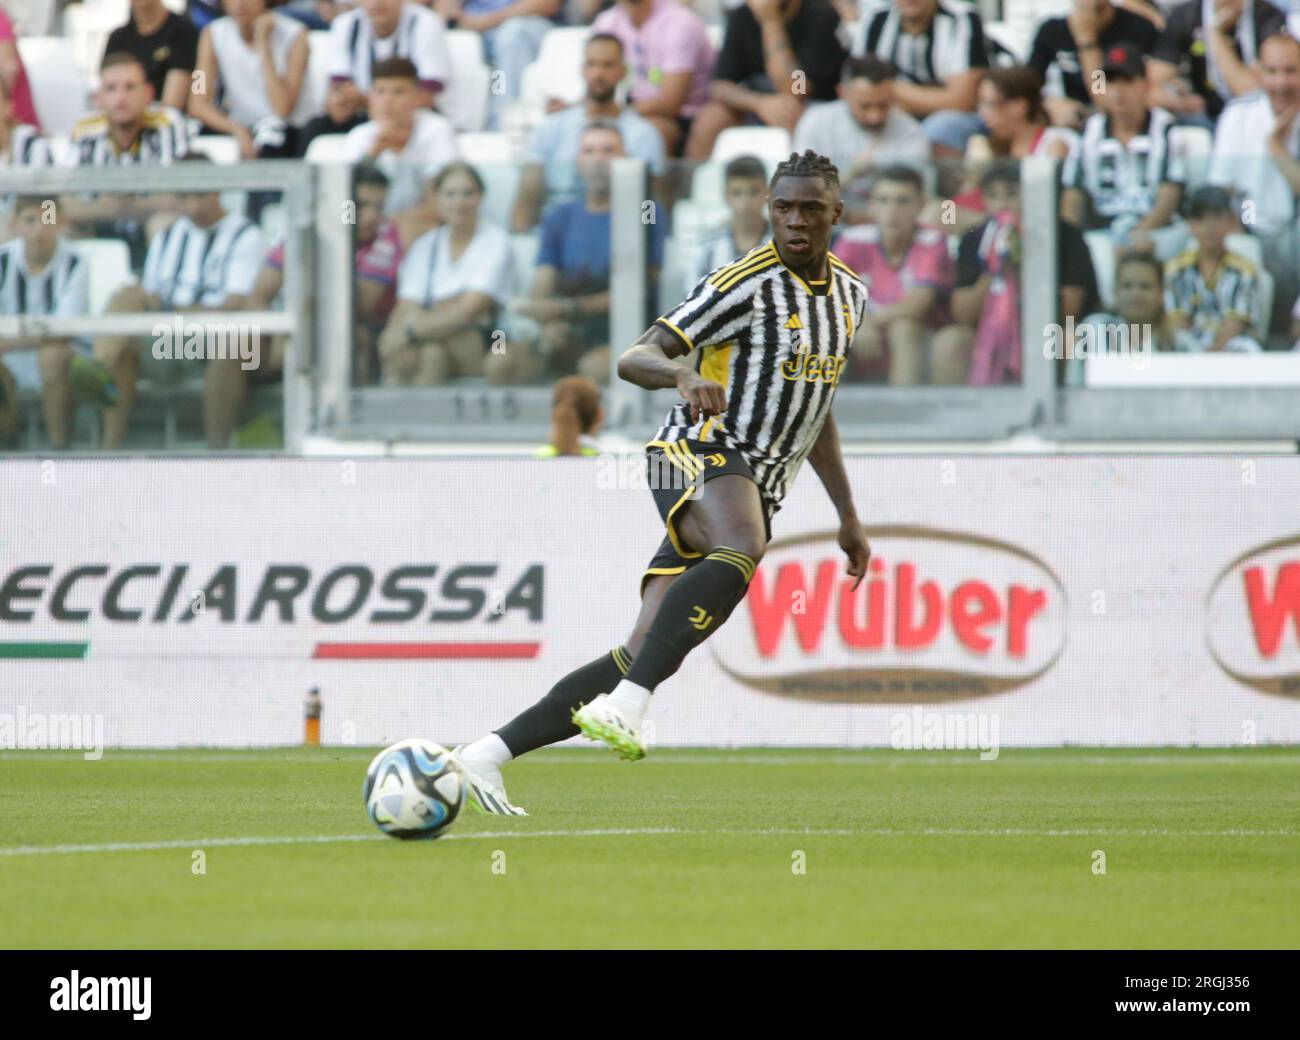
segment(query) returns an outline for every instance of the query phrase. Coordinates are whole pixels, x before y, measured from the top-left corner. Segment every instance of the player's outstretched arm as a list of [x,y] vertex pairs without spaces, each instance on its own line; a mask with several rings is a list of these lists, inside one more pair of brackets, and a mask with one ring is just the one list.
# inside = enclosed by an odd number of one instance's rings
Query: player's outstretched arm
[[618,364],[618,373],[621,378],[645,389],[676,388],[691,406],[692,422],[722,413],[726,406],[726,391],[720,384],[703,378],[698,373],[674,360],[685,353],[681,342],[662,326],[652,325],[621,357]]
[[821,481],[837,511],[840,520],[839,545],[848,557],[847,573],[857,579],[853,587],[857,587],[865,574],[871,551],[853,502],[851,489],[844,466],[836,422],[832,413],[827,418],[808,456],[808,460]]

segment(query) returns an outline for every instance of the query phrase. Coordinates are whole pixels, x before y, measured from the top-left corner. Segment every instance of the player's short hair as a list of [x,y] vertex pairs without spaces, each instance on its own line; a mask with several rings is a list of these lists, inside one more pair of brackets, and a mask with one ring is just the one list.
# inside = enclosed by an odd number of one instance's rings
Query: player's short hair
[[624,51],[624,46],[622,40],[617,36],[608,32],[598,32],[593,34],[587,39],[584,50],[592,45],[596,43],[610,43],[614,44],[622,55]]
[[724,184],[734,179],[756,179],[766,181],[767,177],[766,168],[760,159],[752,155],[742,155],[730,160],[724,168]]
[[1024,100],[1026,104],[1026,115],[1030,122],[1047,122],[1047,117],[1042,101],[1043,79],[1036,70],[1028,66],[992,67],[985,72],[984,79],[993,85],[1003,100]]
[[471,179],[480,195],[485,194],[485,182],[476,169],[468,162],[464,160],[454,160],[449,162],[439,170],[433,179],[433,190],[438,192],[449,176],[456,174],[464,174]]
[[792,152],[788,158],[779,163],[769,183],[769,191],[778,180],[786,176],[809,177],[819,177],[826,188],[833,191],[838,191],[840,185],[837,167],[830,159],[810,149],[800,154]]
[[148,81],[148,73],[144,62],[138,55],[125,51],[115,51],[105,55],[100,66],[101,75],[110,68],[127,65],[133,65],[139,68],[144,79]]
[[1131,251],[1124,254],[1119,260],[1115,269],[1116,282],[1124,268],[1135,264],[1147,267],[1155,273],[1157,285],[1163,290],[1164,284],[1164,265],[1153,253],[1137,252]]
[[992,162],[981,176],[980,183],[981,190],[986,190],[996,184],[1002,184],[1014,187],[1018,189],[1020,184],[1020,172],[1018,160],[1010,159],[1002,159]]
[[357,165],[354,181],[355,188],[360,188],[364,186],[377,187],[387,190],[390,184],[389,177],[373,162],[365,162]]
[[887,182],[891,183],[904,184],[912,188],[922,197],[925,193],[925,188],[922,176],[914,167],[904,164],[892,164],[879,169],[874,176],[871,186],[873,191],[877,185]]
[[372,83],[380,79],[407,79],[418,85],[419,81],[418,71],[414,63],[408,58],[394,56],[375,63],[371,74]]
[[841,73],[841,81],[846,83],[855,79],[865,79],[874,84],[892,81],[897,76],[897,68],[891,61],[881,58],[874,54],[869,53],[859,57],[851,57],[844,62]]

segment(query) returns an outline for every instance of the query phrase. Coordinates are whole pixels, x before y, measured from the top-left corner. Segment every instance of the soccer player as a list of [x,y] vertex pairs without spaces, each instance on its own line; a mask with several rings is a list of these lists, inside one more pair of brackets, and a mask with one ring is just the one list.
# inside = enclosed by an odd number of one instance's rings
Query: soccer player
[[676,672],[689,652],[715,632],[740,602],[769,541],[770,522],[803,461],[808,458],[836,508],[840,520],[838,543],[848,558],[847,573],[861,582],[871,553],[852,499],[830,406],[856,330],[865,319],[867,291],[860,279],[828,250],[830,238],[842,212],[837,168],[811,149],[780,163],[769,185],[768,204],[774,239],[699,281],[686,300],[660,318],[619,358],[619,376],[645,389],[676,388],[682,397],[647,448],[652,491],[667,532],[641,580],[641,610],[626,642],[560,680],[544,698],[493,733],[455,750],[476,805],[488,813],[527,815],[507,799],[500,766],[522,754],[581,733],[610,746],[630,761],[645,756],[640,724],[656,687]]

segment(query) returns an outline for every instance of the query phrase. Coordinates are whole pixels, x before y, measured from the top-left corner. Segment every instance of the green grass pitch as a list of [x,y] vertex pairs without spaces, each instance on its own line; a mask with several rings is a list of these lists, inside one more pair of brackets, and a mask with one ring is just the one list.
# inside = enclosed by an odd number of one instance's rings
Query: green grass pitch
[[[0,889],[6,909],[0,932],[5,947],[905,947],[1300,947],[1300,748],[1097,750],[1006,750],[993,762],[978,762],[977,752],[654,749],[643,763],[625,764],[598,750],[560,748],[532,755],[507,769],[511,796],[534,814],[527,818],[483,817],[467,809],[448,835],[434,842],[399,842],[380,836],[364,816],[359,785],[374,748],[317,750],[113,752],[93,763],[74,752],[0,752]],[[206,873],[194,874],[195,850],[204,852]]]

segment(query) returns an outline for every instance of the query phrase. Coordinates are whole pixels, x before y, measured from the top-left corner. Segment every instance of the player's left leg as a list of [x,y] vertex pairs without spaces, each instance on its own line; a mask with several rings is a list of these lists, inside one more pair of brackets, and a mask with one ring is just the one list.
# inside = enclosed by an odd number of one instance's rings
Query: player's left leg
[[634,661],[626,676],[609,696],[596,699],[575,713],[574,720],[585,735],[604,742],[629,759],[639,759],[646,753],[640,737],[640,723],[655,687],[677,671],[685,657],[719,627],[743,597],[767,543],[766,520],[757,487],[748,477],[728,473],[702,483],[697,498],[689,500],[678,516],[669,518],[670,528],[689,550],[704,556],[669,587],[639,646],[633,643]]

